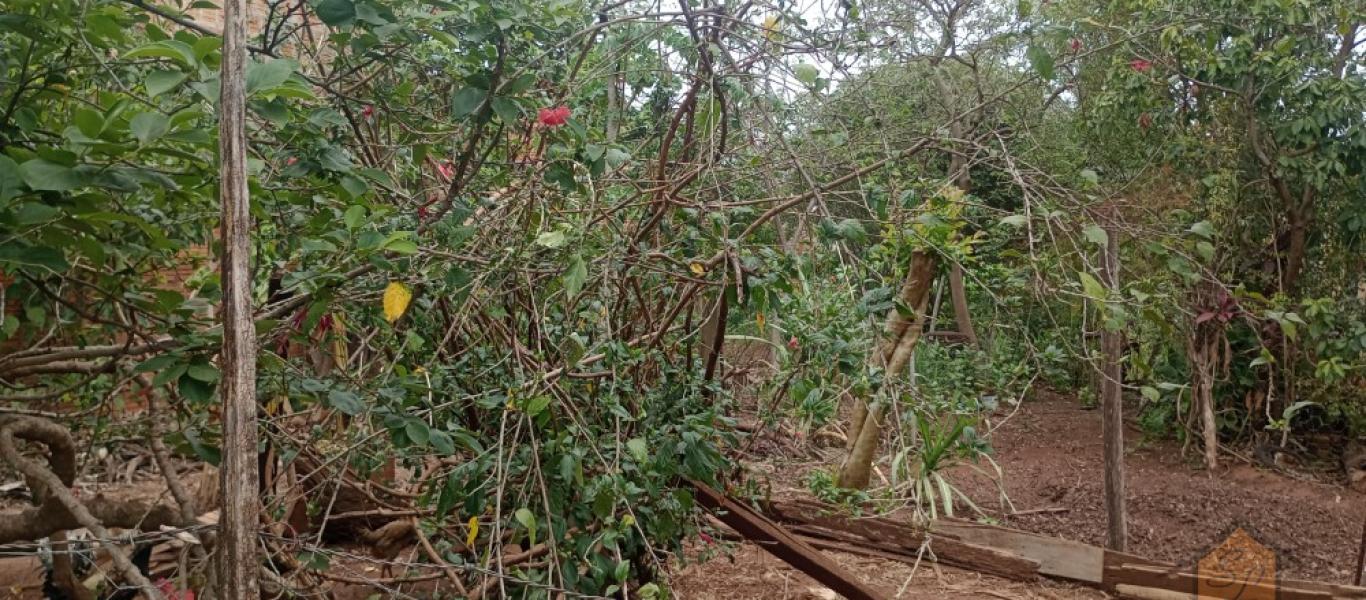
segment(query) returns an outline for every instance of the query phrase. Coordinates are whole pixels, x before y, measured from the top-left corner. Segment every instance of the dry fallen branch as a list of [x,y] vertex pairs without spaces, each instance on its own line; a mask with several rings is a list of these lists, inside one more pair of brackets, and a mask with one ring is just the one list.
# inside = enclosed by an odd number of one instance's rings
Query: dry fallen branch
[[[35,417],[9,417],[0,420],[0,455],[24,475],[40,504],[40,516],[56,521],[62,512],[100,538],[107,539],[112,536],[100,521],[70,490],[75,478],[75,447],[68,431],[54,422]],[[108,551],[116,566],[127,582],[139,588],[152,600],[162,600],[162,594],[137,568],[123,551],[111,546]],[[17,438],[45,445],[50,453],[49,462],[51,469],[21,454],[16,444]],[[15,519],[4,519],[9,522]]]

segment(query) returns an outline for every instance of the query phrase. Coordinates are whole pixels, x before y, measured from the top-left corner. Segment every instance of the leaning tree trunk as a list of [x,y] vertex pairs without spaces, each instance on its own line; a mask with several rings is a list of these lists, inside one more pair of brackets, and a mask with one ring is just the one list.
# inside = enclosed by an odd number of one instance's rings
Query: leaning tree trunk
[[[937,258],[927,251],[918,251],[913,254],[906,278],[897,299],[914,311],[914,318],[907,318],[894,307],[889,310],[884,340],[869,361],[884,368],[884,385],[893,383],[905,368],[920,337],[923,329],[930,287],[935,276]],[[869,483],[872,465],[882,433],[881,422],[886,407],[871,404],[865,399],[859,399],[856,404],[848,429],[849,434],[848,455],[839,472],[838,483],[842,488],[864,489]]]
[[973,326],[969,310],[964,281],[962,264],[956,262],[952,265],[949,275],[949,284],[956,325],[957,329],[967,343],[973,346],[982,346]]

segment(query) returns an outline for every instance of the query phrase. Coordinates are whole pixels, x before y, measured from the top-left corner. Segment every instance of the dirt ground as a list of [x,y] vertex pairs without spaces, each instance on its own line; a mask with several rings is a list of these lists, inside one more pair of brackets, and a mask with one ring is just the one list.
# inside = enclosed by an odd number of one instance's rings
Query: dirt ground
[[[1215,474],[1200,466],[1195,447],[1183,461],[1179,442],[1144,440],[1140,431],[1126,431],[1126,464],[1130,552],[1177,564],[1191,563],[1238,526],[1278,552],[1280,575],[1350,584],[1366,510],[1366,496],[1345,487],[1336,472],[1277,472],[1256,467],[1228,454]],[[1018,512],[1042,509],[1050,511],[1002,517],[1002,525],[1099,545],[1104,543],[1103,473],[1100,410],[1084,410],[1076,401],[1056,395],[1047,395],[1027,403],[995,432],[992,443],[1005,474],[1005,487]],[[966,487],[977,501],[994,500],[993,484],[969,470],[959,468]]]
[[[902,600],[937,600],[945,598],[1031,600],[1085,600],[1107,598],[1106,594],[1095,590],[1047,581],[1031,584],[1010,581],[924,562],[917,569],[902,563],[838,553],[828,553],[836,562],[868,584]],[[830,590],[753,545],[740,544],[733,554],[717,556],[701,563],[692,563],[678,570],[671,580],[674,598],[682,600],[831,600],[838,597]]]
[[[1145,440],[1137,430],[1127,431],[1130,552],[1174,563],[1190,563],[1238,525],[1280,553],[1279,573],[1286,577],[1349,583],[1366,508],[1366,495],[1345,488],[1335,470],[1319,468],[1298,472],[1279,472],[1258,468],[1227,454],[1222,468],[1212,475],[1202,468],[1194,451],[1183,460],[1179,442]],[[1103,544],[1105,524],[1099,411],[1083,409],[1075,399],[1045,392],[1013,411],[1002,410],[988,422],[995,459],[1004,472],[1003,487],[1013,503],[1014,515],[1000,505],[996,484],[964,464],[949,470],[949,478],[1002,525],[1094,544]],[[728,541],[696,542],[668,577],[674,599],[691,600],[834,599],[832,592],[753,545]],[[896,562],[831,552],[837,562],[889,596],[908,600],[938,598],[1088,600],[1108,597],[1103,592],[1051,581],[1023,584],[925,562],[916,568]],[[774,497],[810,497],[802,482],[805,473],[830,467],[841,454],[836,436],[817,435],[807,440],[786,428],[758,434],[742,451],[751,476],[769,486]],[[33,557],[0,557],[0,598],[34,597],[38,570]]]
[[[1346,488],[1335,472],[1277,472],[1252,466],[1230,455],[1213,475],[1201,468],[1194,451],[1183,460],[1179,442],[1147,440],[1132,427],[1126,434],[1130,552],[1178,564],[1191,564],[1236,527],[1242,527],[1279,554],[1279,572],[1282,577],[1350,583],[1366,506],[1366,496]],[[1001,506],[996,484],[968,466],[950,469],[950,478],[997,522],[1010,527],[1100,545],[1104,544],[1103,469],[1099,411],[1085,409],[1074,399],[1045,392],[1014,411],[1003,410],[991,418],[993,456],[1004,472],[1003,486],[1014,507],[1014,514]],[[692,556],[672,575],[675,597],[685,600],[834,598],[831,592],[751,544],[740,544],[733,556]],[[1047,581],[1027,585],[949,568],[922,564],[910,581],[911,566],[889,561],[833,553],[839,563],[897,598],[957,598],[1058,599],[1105,598],[1102,592]],[[768,481],[775,496],[810,495],[800,486],[803,473],[832,464],[839,452],[793,439],[790,434],[764,435],[750,448],[751,472]]]

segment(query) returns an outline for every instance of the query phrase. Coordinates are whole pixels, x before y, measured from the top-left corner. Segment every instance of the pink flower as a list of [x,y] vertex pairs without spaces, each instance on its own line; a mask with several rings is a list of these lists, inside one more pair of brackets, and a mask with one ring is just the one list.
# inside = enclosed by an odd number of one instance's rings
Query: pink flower
[[1078,52],[1082,47],[1082,41],[1076,38],[1071,38],[1069,44],[1072,52]]
[[444,161],[436,164],[437,168],[442,178],[448,181],[452,179],[454,175],[454,171],[453,167],[449,161]]
[[699,532],[698,537],[706,544],[714,544],[714,540],[711,536],[704,532]]
[[799,349],[800,345],[798,338],[796,336],[792,336],[787,343],[787,348],[791,351],[795,351]]
[[543,108],[538,111],[538,120],[540,124],[549,127],[556,127],[564,125],[571,114],[569,107],[561,105],[553,108]]
[[297,163],[299,159],[296,157],[290,156],[292,157],[287,158],[286,163],[287,166],[291,166]]
[[164,578],[159,578],[155,584],[164,597],[170,600],[195,600],[195,594],[193,590],[177,590],[172,583]]
[[1141,73],[1145,73],[1151,70],[1153,64],[1149,61],[1144,59],[1135,59],[1129,62],[1131,68],[1136,71]]
[[372,117],[375,110],[373,105],[366,105],[363,109],[362,113],[365,118],[368,119]]

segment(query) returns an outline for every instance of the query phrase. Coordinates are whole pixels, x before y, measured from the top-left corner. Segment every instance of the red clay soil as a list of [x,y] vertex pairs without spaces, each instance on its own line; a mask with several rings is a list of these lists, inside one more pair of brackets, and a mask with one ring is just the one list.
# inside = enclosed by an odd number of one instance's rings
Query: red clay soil
[[[1184,460],[1179,442],[1143,440],[1141,433],[1132,429],[1126,432],[1126,470],[1130,552],[1173,563],[1190,564],[1238,526],[1279,553],[1278,573],[1291,578],[1351,583],[1366,505],[1366,496],[1345,487],[1336,476],[1279,473],[1254,467],[1235,457],[1222,455],[1224,463],[1214,474],[1202,469],[1194,447]],[[1075,400],[1045,393],[1038,399],[1027,402],[994,433],[991,442],[1004,473],[1004,487],[1020,515],[1000,517],[1000,522],[1011,527],[1101,545],[1106,541],[1100,411],[1083,409]],[[982,506],[998,507],[993,484],[969,469],[959,468],[956,474],[963,487]]]
[[[903,600],[938,600],[947,598],[977,600],[1096,600],[1109,597],[1100,591],[1044,580],[1033,583],[1014,582],[924,562],[915,570],[910,564],[838,553],[828,554],[853,575],[892,598]],[[695,552],[688,565],[676,570],[670,581],[675,600],[832,600],[838,597],[827,588],[751,544],[739,544],[733,553],[723,553],[700,563]]]
[[[1256,468],[1231,455],[1214,475],[1199,465],[1196,448],[1183,458],[1179,442],[1146,440],[1137,430],[1126,431],[1130,552],[1173,563],[1190,565],[1236,527],[1242,527],[1278,553],[1281,577],[1350,583],[1366,506],[1366,496],[1346,488],[1335,474],[1282,473]],[[1100,411],[1085,409],[1075,400],[1045,392],[1013,412],[1003,410],[992,419],[994,458],[1004,472],[1003,484],[1017,511],[1013,516],[1001,510],[996,484],[965,465],[950,470],[949,479],[966,492],[995,522],[1014,528],[1100,545],[1104,544],[1103,468]],[[739,544],[733,556],[713,550],[704,556],[692,553],[670,578],[675,597],[686,600],[835,598],[829,591],[751,544]],[[1035,584],[1012,582],[950,568],[922,564],[908,586],[909,564],[831,553],[840,564],[898,598],[1043,598],[1072,599],[1108,597],[1100,592],[1045,580]],[[773,496],[809,495],[800,482],[805,473],[832,465],[840,453],[834,448],[820,449],[787,433],[762,433],[749,450],[749,473],[771,486]]]

